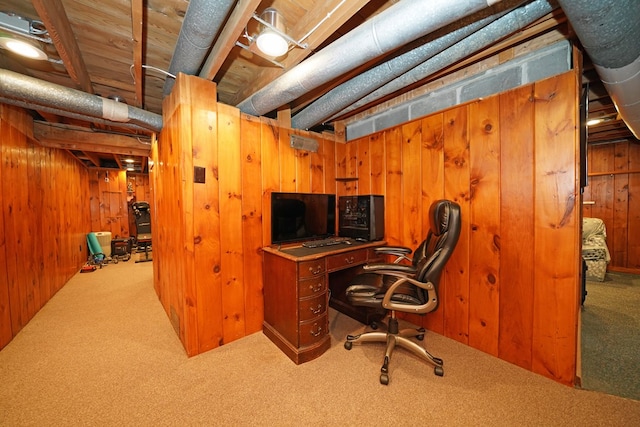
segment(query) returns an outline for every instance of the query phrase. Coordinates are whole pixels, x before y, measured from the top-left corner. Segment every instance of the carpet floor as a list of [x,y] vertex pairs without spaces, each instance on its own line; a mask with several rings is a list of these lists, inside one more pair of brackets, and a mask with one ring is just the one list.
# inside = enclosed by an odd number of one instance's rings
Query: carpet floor
[[390,367],[390,385],[384,386],[378,382],[383,349],[372,343],[355,346],[350,352],[344,349],[343,340],[347,333],[359,333],[365,326],[340,313],[330,310],[331,348],[319,358],[297,366],[260,332],[188,359],[153,289],[153,264],[127,262],[109,266],[92,273],[75,275],[0,353],[0,426],[336,426],[340,425],[413,426],[420,424],[455,426],[640,426],[640,401],[568,387],[429,331],[423,343],[433,354],[446,360],[444,377],[434,376],[432,367],[400,348],[394,352]]

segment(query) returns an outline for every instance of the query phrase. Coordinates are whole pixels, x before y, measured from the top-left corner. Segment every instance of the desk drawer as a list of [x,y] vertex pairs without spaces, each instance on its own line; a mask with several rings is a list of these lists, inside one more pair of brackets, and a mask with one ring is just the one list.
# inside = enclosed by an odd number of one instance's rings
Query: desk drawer
[[326,312],[322,317],[306,322],[301,322],[299,326],[299,347],[304,347],[320,341],[328,334],[328,318]]
[[361,249],[363,250],[351,251],[340,254],[334,255],[327,257],[327,270],[330,271],[364,263],[366,262],[367,258],[367,249]]
[[319,260],[305,261],[299,263],[298,277],[301,279],[312,277],[322,274],[326,271],[325,263],[325,259],[317,259]]
[[304,298],[325,293],[327,287],[325,275],[320,276],[316,277],[299,281],[299,298]]
[[325,294],[323,294],[316,297],[304,300],[300,300],[299,305],[299,320],[302,322],[315,318],[326,313],[327,303],[327,299]]

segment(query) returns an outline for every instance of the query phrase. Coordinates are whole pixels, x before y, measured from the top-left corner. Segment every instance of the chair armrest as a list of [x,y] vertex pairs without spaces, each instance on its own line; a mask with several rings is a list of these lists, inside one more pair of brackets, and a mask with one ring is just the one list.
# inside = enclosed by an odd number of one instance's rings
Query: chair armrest
[[[392,275],[398,277],[398,278],[387,290],[383,298],[382,304],[383,308],[390,310],[395,310],[408,313],[422,314],[430,312],[437,308],[438,303],[434,285],[430,282],[422,282],[412,278],[398,274],[389,273]],[[391,299],[397,288],[398,288],[407,282],[415,286],[419,287],[428,291],[430,296],[432,296],[426,303],[421,305],[405,304],[394,301],[391,301]]]
[[408,255],[412,253],[412,249],[402,246],[384,246],[382,247],[378,247],[374,249],[375,253],[378,255],[387,255],[396,256],[397,258],[393,263],[398,263],[404,260],[411,262],[412,260]]
[[363,271],[368,272],[382,274],[386,274],[399,273],[402,275],[410,275],[416,273],[416,269],[413,265],[409,265],[392,263],[371,263],[363,266]]

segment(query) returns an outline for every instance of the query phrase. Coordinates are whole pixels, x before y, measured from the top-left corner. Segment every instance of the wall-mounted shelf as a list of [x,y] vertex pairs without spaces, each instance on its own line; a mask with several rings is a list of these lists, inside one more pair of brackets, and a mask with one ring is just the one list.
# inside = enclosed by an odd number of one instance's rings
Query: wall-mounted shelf
[[347,182],[356,181],[359,179],[356,177],[345,177],[341,178],[335,178],[336,181],[341,182]]

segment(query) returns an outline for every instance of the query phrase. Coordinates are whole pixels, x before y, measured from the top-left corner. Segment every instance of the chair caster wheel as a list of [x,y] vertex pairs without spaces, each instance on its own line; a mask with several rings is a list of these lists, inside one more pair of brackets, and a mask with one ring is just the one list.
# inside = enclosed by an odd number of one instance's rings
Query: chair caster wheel
[[345,349],[350,350],[352,349],[352,342],[350,341],[345,341],[344,346]]
[[370,324],[371,329],[376,330],[378,329],[378,325],[375,321]]
[[444,375],[444,371],[442,367],[440,366],[436,366],[434,369],[434,375],[442,377]]
[[421,333],[418,335],[416,335],[416,339],[423,342],[425,334],[424,333],[426,330],[423,328],[419,328],[421,329],[416,330]]
[[388,374],[384,373],[383,372],[380,376],[380,383],[384,385],[388,385],[389,383],[389,378]]

